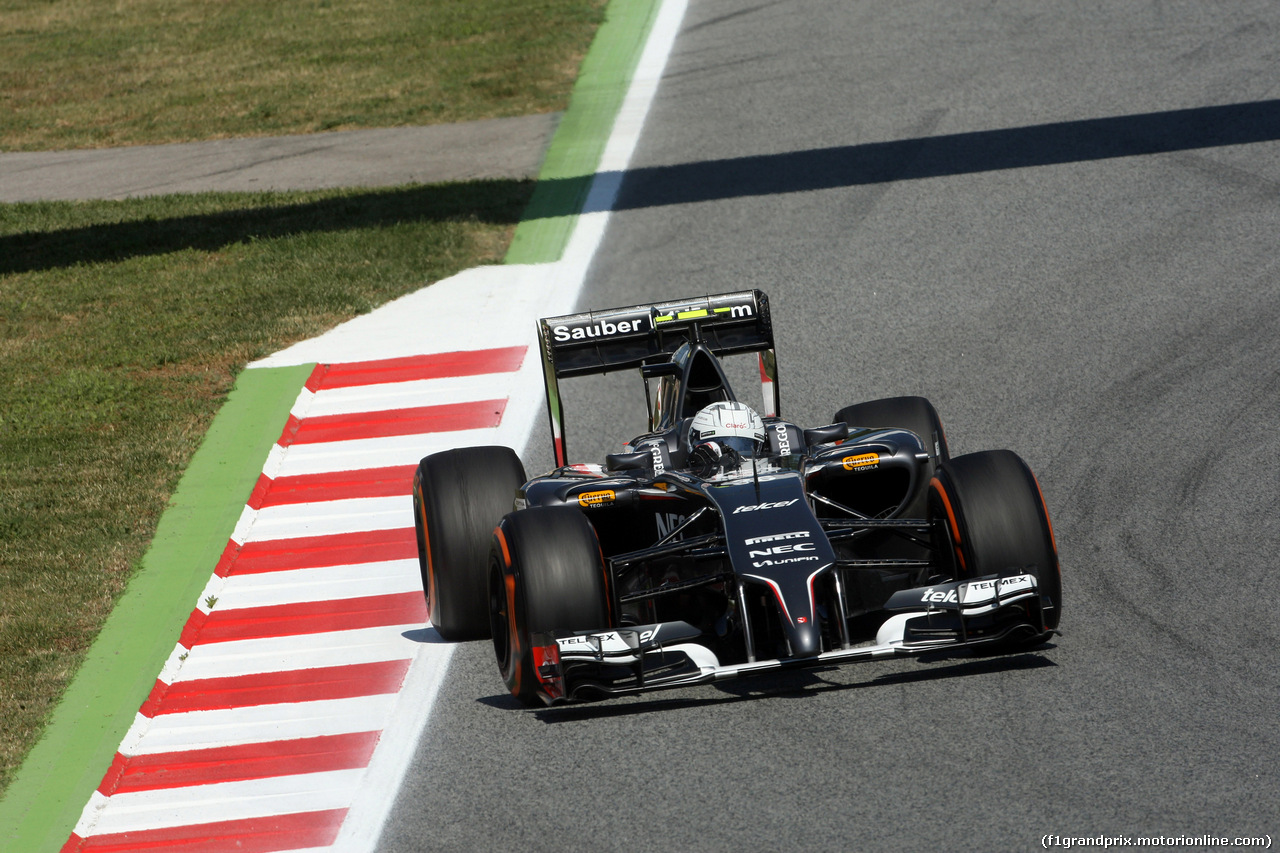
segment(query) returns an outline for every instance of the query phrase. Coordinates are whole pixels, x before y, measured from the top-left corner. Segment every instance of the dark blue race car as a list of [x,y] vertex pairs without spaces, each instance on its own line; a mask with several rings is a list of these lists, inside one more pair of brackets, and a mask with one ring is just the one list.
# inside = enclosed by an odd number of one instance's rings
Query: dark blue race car
[[[758,290],[542,319],[538,325],[556,470],[530,480],[510,447],[469,447],[434,454],[421,460],[412,488],[420,561],[430,620],[446,640],[491,637],[501,673],[513,695],[533,706],[710,682],[791,667],[811,667],[968,647],[999,654],[1035,647],[1056,631],[1062,607],[1059,566],[1048,514],[1035,477],[1017,454],[999,449],[951,458],[936,410],[924,397],[888,398],[842,407],[831,424],[805,429],[781,418],[773,331],[767,296]],[[645,386],[650,428],[601,464],[569,464],[560,380],[627,368],[640,370]],[[757,357],[764,399],[758,412],[734,395],[721,360],[741,353]]]

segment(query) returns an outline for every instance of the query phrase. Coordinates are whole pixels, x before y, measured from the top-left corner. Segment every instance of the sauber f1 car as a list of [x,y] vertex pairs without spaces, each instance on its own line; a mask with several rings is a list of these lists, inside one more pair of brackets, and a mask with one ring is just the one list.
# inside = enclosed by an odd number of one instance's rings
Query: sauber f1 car
[[[1001,449],[950,457],[936,410],[924,397],[897,397],[853,404],[837,411],[831,424],[805,429],[783,419],[768,297],[757,290],[542,319],[538,327],[556,469],[529,480],[515,451],[504,447],[464,447],[424,457],[414,477],[413,501],[422,578],[431,622],[448,641],[490,637],[506,687],[522,702],[535,706],[698,684],[788,668],[825,666],[970,647],[988,652],[1011,652],[1040,644],[1056,631],[1062,607],[1058,559],[1047,510],[1034,476],[1018,455]],[[639,370],[645,386],[649,429],[599,464],[569,464],[560,380],[627,368]],[[734,396],[721,360],[742,353],[758,357],[763,407],[757,412]]]

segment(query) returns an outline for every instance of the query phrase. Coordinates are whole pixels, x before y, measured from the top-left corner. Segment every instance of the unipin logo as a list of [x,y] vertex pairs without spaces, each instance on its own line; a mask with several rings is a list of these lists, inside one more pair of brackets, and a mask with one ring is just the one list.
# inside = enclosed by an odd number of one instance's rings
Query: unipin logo
[[868,453],[855,456],[850,456],[842,459],[843,467],[847,470],[854,470],[863,471],[873,469],[878,467],[879,459],[879,455],[875,453]]
[[603,506],[611,504],[615,501],[616,496],[614,490],[601,490],[599,491],[588,492],[578,495],[578,502],[581,507],[588,508]]

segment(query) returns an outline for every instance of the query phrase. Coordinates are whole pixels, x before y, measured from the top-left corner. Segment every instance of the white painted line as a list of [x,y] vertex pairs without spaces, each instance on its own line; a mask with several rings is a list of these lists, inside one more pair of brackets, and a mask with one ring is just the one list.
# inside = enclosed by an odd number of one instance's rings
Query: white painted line
[[120,793],[113,795],[99,813],[91,829],[93,834],[112,834],[160,829],[177,826],[202,824],[346,808],[365,771],[361,768],[167,789]]
[[421,623],[408,624],[306,635],[268,638],[196,645],[179,668],[174,669],[164,681],[171,684],[183,681],[260,674],[264,673],[409,659],[418,654],[422,643],[417,640],[427,631]]
[[421,593],[422,585],[417,559],[394,561],[279,571],[240,575],[232,574],[221,587],[216,606],[218,610],[269,606],[410,592]]
[[138,715],[146,724],[134,723],[140,730],[140,737],[130,743],[129,754],[139,755],[191,750],[379,730],[383,728],[395,704],[395,694],[381,694],[372,696],[181,713],[160,715],[149,719]]
[[291,445],[283,457],[275,477],[293,476],[417,464],[422,457],[437,451],[463,446],[471,446],[501,443],[497,429],[472,430],[415,435],[378,439],[362,439],[309,444]]
[[[332,850],[344,853],[367,853],[374,850],[388,812],[396,800],[407,768],[417,753],[417,746],[456,648],[455,644],[423,645],[402,687],[367,770],[367,776],[356,793]],[[495,682],[501,685],[494,665]]]
[[405,496],[351,499],[301,504],[288,504],[258,509],[255,521],[247,531],[247,541],[258,542],[272,540],[403,528],[413,526],[412,504],[408,498],[410,482],[406,480]]
[[452,377],[320,390],[307,411],[307,417],[326,416],[395,410],[445,404],[463,403],[506,398],[509,392],[511,374],[502,373],[460,377]]
[[315,393],[304,386],[299,393],[299,395],[290,411],[290,415],[300,420],[307,416],[310,407],[315,397]]

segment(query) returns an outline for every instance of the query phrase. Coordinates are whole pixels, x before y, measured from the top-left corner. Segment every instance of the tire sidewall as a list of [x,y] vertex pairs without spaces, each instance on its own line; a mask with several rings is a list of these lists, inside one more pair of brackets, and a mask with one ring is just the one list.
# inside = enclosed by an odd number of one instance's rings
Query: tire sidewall
[[1045,630],[1056,628],[1060,621],[1062,605],[1060,568],[1049,516],[1036,478],[1023,460],[1011,451],[999,450],[968,454],[942,463],[930,484],[928,512],[934,527],[938,559],[956,580],[1006,573],[1011,570],[1027,571],[1035,575],[1041,595],[1049,598],[1053,607],[1045,610]]
[[505,516],[493,533],[489,561],[488,593],[490,626],[499,670],[510,693],[528,705],[541,705],[531,637],[537,633],[613,628],[607,573],[595,531],[579,511],[566,507],[538,507],[515,512]]
[[512,508],[516,492],[526,480],[521,461],[509,447],[460,448],[428,456],[421,461],[414,479],[415,532],[418,540],[420,572],[430,621],[445,640],[483,639],[489,635],[487,580],[489,544],[494,526]]

